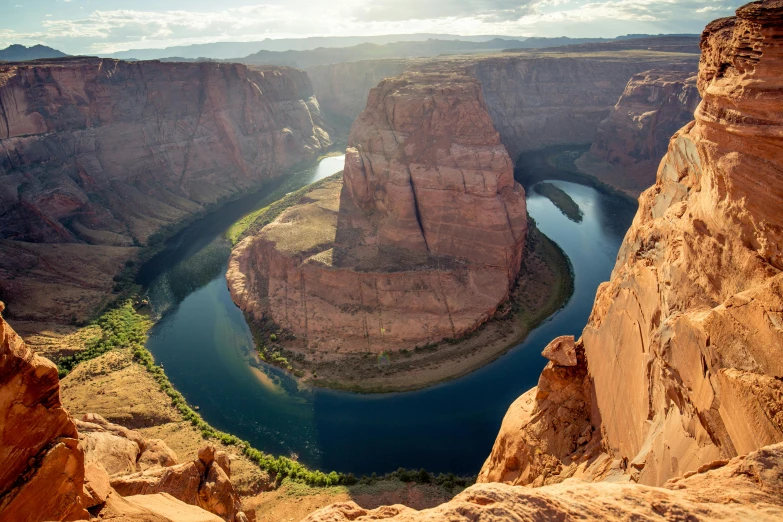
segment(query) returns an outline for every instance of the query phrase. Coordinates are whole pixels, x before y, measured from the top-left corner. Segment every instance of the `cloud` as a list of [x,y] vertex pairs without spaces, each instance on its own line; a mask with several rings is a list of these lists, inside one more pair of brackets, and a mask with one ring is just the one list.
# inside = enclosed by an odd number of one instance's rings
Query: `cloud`
[[706,23],[717,17],[729,15],[746,0],[287,0],[266,0],[267,4],[237,5],[244,0],[225,0],[226,7],[217,7],[211,2],[192,0],[193,9],[184,10],[137,10],[133,9],[97,10],[88,14],[69,7],[67,16],[61,13],[50,17],[41,17],[39,24],[32,26],[0,21],[0,42],[44,43],[71,53],[107,53],[134,48],[151,48],[224,41],[252,41],[267,38],[415,33],[488,34],[542,36],[610,36],[635,32],[700,32]]
[[353,18],[359,21],[371,21],[375,22],[448,18],[455,18],[474,17],[483,21],[493,21],[516,20],[525,15],[535,13],[535,7],[542,0],[375,0],[357,8],[357,12]]

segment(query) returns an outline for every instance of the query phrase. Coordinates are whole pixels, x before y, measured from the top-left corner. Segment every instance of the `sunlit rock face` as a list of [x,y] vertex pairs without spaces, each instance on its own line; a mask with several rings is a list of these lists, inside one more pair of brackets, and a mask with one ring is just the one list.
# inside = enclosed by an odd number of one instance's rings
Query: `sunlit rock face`
[[[73,420],[60,402],[58,373],[56,365],[46,359],[33,354],[4,319],[0,316],[0,519],[12,521],[65,520],[90,519],[83,500],[84,478],[84,454],[79,444],[77,431]],[[5,308],[0,302],[0,313]]]
[[488,113],[477,80],[454,72],[409,73],[383,81],[370,92],[366,109],[352,126],[343,179],[326,184],[234,250],[227,276],[235,301],[256,319],[269,318],[318,350],[397,350],[462,335],[487,320],[506,297],[520,267],[527,226],[524,190],[513,178],[513,166]]
[[716,463],[713,469],[705,469],[687,478],[674,479],[661,487],[603,482],[587,483],[577,480],[536,488],[517,487],[496,483],[476,484],[460,493],[450,501],[434,508],[418,511],[402,505],[384,506],[374,509],[365,509],[353,502],[333,504],[310,515],[304,522],[365,522],[381,520],[392,522],[434,522],[438,521],[461,522],[477,521],[488,522],[558,520],[605,520],[609,521],[644,520],[745,520],[774,521],[783,516],[783,483],[780,472],[783,467],[783,444],[777,444],[727,462]]
[[[698,85],[703,100],[695,112],[695,119],[674,135],[658,171],[656,184],[641,195],[639,210],[622,246],[610,281],[599,288],[592,314],[576,349],[584,353],[585,373],[557,371],[558,381],[541,374],[550,387],[590,389],[569,397],[541,394],[521,399],[510,409],[492,453],[481,472],[480,480],[528,484],[553,483],[573,475],[594,479],[613,476],[655,486],[718,460],[725,460],[783,440],[783,195],[783,93],[782,74],[783,1],[752,3],[738,10],[737,17],[715,21],[704,30]],[[585,432],[571,429],[546,430],[562,413],[585,426]],[[543,453],[530,451],[541,437]]]

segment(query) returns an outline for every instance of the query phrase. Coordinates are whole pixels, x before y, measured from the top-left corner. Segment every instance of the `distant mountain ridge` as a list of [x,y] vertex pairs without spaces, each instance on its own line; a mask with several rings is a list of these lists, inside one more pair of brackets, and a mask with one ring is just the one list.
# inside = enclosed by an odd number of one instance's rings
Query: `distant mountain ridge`
[[[415,33],[417,34],[398,34],[371,36],[350,36],[267,39],[251,42],[218,42],[151,49],[133,49],[100,55],[103,57],[130,60],[143,60],[160,59],[176,57],[188,60],[206,59],[221,60],[236,59],[262,51],[282,52],[289,51],[305,51],[320,48],[339,48],[350,47],[365,43],[381,45],[403,41],[413,42],[433,39],[456,40],[480,42],[504,37],[496,35],[466,36],[447,34]],[[523,40],[523,37],[505,37]]]
[[61,51],[43,45],[36,45],[29,47],[18,44],[13,44],[6,48],[0,51],[0,61],[23,61],[41,59],[59,58],[69,56]]

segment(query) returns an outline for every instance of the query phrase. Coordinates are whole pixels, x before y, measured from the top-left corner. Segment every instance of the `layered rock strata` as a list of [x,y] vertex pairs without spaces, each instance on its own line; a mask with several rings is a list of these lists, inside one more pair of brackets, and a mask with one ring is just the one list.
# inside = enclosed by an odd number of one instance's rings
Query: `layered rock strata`
[[513,166],[489,117],[478,82],[464,75],[434,73],[410,73],[384,81],[370,92],[366,109],[352,127],[343,178],[313,192],[256,235],[241,242],[232,255],[227,276],[234,300],[256,320],[269,319],[304,340],[310,349],[360,351],[398,350],[463,335],[487,320],[506,297],[519,269],[527,227],[524,191],[513,179]]
[[614,186],[622,189],[635,197],[655,183],[657,167],[667,151],[671,136],[692,119],[693,113],[701,99],[696,84],[696,68],[680,70],[651,70],[633,76],[607,119],[601,122],[589,152],[577,164],[581,169]]
[[[514,162],[520,153],[554,145],[592,143],[602,121],[609,117],[632,76],[648,70],[675,71],[685,68],[695,71],[698,55],[652,51],[576,52],[567,53],[538,51],[521,54],[507,53],[481,56],[442,57],[425,60],[372,60],[315,67],[308,70],[318,99],[332,117],[337,116],[340,121],[356,119],[363,109],[367,90],[384,78],[406,71],[458,71],[480,80],[487,108],[502,141]],[[665,140],[677,129],[671,129]]]
[[[299,163],[316,157],[331,143],[306,73],[287,67],[251,68],[240,64],[129,62],[105,59],[66,59],[30,64],[0,65],[0,258],[0,290],[18,318],[58,314],[56,307],[32,306],[53,292],[63,302],[96,298],[95,293],[104,294],[134,246],[143,245],[161,227],[203,210],[211,204],[253,188]],[[76,270],[72,278],[55,266],[56,248],[29,246],[33,243],[69,244],[58,248],[89,259],[88,265],[96,265],[96,259],[108,258],[111,270],[105,284],[97,266],[92,277],[84,277]],[[26,278],[31,271],[39,271],[37,278]],[[100,281],[102,292],[90,292]],[[48,283],[43,291],[39,288],[41,280]]]
[[[737,10],[737,17],[715,21],[704,30],[698,86],[703,99],[692,121],[673,137],[654,186],[641,195],[639,211],[623,243],[611,280],[600,286],[592,314],[577,347],[584,353],[584,377],[575,374],[565,386],[586,388],[577,402],[581,423],[601,434],[601,453],[587,451],[567,429],[546,433],[549,423],[558,417],[550,398],[529,399],[511,407],[491,455],[481,472],[480,480],[527,484],[558,482],[574,474],[598,479],[617,470],[625,479],[657,486],[676,476],[783,440],[783,217],[783,86],[781,82],[783,1],[754,2]],[[530,442],[544,432],[544,446],[558,449],[541,455],[530,453]]]

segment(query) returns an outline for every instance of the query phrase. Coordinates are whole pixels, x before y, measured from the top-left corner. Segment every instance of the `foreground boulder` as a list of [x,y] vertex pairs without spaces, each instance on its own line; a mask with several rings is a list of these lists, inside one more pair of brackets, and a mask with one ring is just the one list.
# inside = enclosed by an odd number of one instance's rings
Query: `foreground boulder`
[[[80,447],[76,427],[72,418],[62,407],[59,395],[59,383],[57,367],[49,361],[32,353],[8,324],[0,316],[0,519],[18,522],[45,520],[73,520],[89,518],[82,499],[84,484],[84,454]],[[0,302],[0,313],[5,306]]]
[[[624,479],[655,486],[716,461],[726,460],[783,440],[783,155],[783,52],[779,42],[783,29],[783,2],[779,0],[751,3],[737,10],[737,17],[715,21],[704,31],[698,85],[703,98],[692,122],[674,136],[658,171],[657,183],[640,197],[640,208],[622,246],[610,281],[600,286],[590,320],[578,344],[584,354],[586,376],[574,374],[566,386],[589,389],[580,396],[581,423],[601,434],[601,453],[587,455],[577,443],[570,453],[561,451],[575,439],[568,429],[547,430],[553,417],[551,397],[543,397],[516,403],[510,409],[496,443],[479,477],[483,481],[498,480],[515,484],[554,483],[576,474],[594,480],[619,473]],[[531,452],[530,441],[544,433],[543,453]]]
[[221,451],[216,451],[215,446],[205,446],[199,451],[198,458],[191,462],[163,468],[158,467],[128,475],[111,477],[111,485],[121,496],[133,498],[138,495],[143,496],[152,494],[163,493],[188,504],[195,505],[217,515],[227,522],[241,522],[245,516],[240,511],[240,500],[230,481],[230,464],[228,455]]
[[268,320],[294,334],[302,348],[324,352],[401,350],[463,335],[485,322],[505,299],[519,271],[527,228],[524,190],[513,178],[513,165],[487,112],[480,85],[474,78],[450,73],[410,73],[384,81],[371,91],[366,108],[352,128],[342,181],[332,181],[312,192],[260,232],[242,241],[232,254],[227,277],[234,301],[257,321]]

